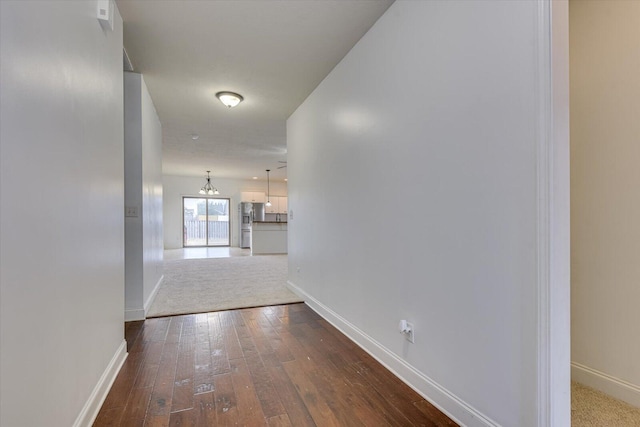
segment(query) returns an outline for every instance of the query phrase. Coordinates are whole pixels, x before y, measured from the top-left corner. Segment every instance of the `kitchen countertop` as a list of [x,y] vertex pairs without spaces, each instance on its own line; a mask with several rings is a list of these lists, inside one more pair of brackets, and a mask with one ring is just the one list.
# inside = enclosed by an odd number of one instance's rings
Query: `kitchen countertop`
[[254,221],[254,223],[272,224],[287,224],[287,221]]

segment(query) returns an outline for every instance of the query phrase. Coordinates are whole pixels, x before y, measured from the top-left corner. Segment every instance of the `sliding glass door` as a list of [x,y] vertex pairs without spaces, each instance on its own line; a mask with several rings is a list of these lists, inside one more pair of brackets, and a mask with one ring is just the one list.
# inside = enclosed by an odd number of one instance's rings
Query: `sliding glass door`
[[224,246],[230,246],[230,230],[229,215],[230,199],[219,198],[183,197],[183,247]]

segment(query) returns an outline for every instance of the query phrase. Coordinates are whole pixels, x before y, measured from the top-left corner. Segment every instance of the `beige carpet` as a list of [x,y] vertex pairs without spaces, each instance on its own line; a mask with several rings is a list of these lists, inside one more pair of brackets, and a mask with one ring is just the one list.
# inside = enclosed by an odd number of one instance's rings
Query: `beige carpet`
[[605,394],[591,388],[572,381],[571,394],[571,418],[573,427],[640,427],[640,409],[623,402],[610,397]]
[[221,258],[169,260],[164,262],[164,279],[147,316],[151,317],[195,313],[298,302],[304,301],[286,288],[287,272],[287,255],[265,255],[256,256]]

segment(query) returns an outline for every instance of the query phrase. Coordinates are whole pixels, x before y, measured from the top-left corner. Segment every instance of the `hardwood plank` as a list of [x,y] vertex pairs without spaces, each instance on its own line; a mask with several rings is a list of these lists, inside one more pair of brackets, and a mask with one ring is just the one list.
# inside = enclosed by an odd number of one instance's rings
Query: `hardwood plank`
[[[319,356],[320,366],[328,384],[333,388],[338,390],[344,401],[348,402],[355,415],[366,425],[393,425],[397,426],[408,425],[413,425],[407,418],[392,405],[388,404],[379,394],[370,392],[367,388],[363,387],[356,374],[348,369],[348,363],[342,359],[340,344],[335,339],[328,335],[324,334],[322,330],[312,328],[306,325],[296,325],[303,333],[297,338],[305,346],[313,347]],[[346,410],[341,407],[342,412]]]
[[168,427],[170,420],[170,415],[168,414],[166,415],[149,415],[145,418],[144,427]]
[[[411,404],[418,400],[423,400],[421,396],[407,386],[363,350],[330,324],[323,320],[319,322],[323,327],[321,331],[315,331],[324,339],[323,344],[339,350],[339,354],[326,355],[336,366],[340,366],[344,374],[354,389],[361,389],[360,394],[365,397],[374,405],[379,405],[382,414],[390,413],[393,417],[392,419],[406,420],[413,425],[434,425],[432,421]],[[367,360],[366,368],[363,368],[363,360]],[[374,373],[370,373],[369,369],[374,369]],[[447,422],[452,421],[445,416]]]
[[159,364],[162,355],[164,344],[164,342],[160,341],[148,341],[144,346],[141,352],[145,362],[145,364]]
[[209,339],[209,323],[207,314],[200,314],[196,316],[196,332],[195,355],[194,394],[208,393],[214,391],[213,376],[211,365],[211,355]]
[[181,335],[184,316],[176,316],[170,318],[170,322],[165,341],[165,344],[174,343],[178,343]]
[[268,368],[272,383],[277,392],[279,397],[291,423],[296,427],[307,426],[311,427],[316,425],[304,401],[301,397],[296,386],[291,380],[285,371],[282,365],[274,366]]
[[[318,367],[316,371],[309,374],[320,392],[325,396],[330,407],[341,423],[355,424],[359,422],[363,425],[410,425],[400,413],[395,414],[401,419],[397,423],[390,412],[393,408],[388,405],[373,405],[382,402],[374,396],[364,396],[355,392],[351,384],[345,379],[345,372],[341,371],[328,357],[342,350],[340,343],[329,335],[323,333],[323,329],[319,328],[314,315],[305,315],[306,323],[299,320],[287,326],[289,330],[307,352],[309,358],[313,357]],[[332,398],[337,394],[341,399]]]
[[213,398],[213,393],[204,393],[197,395],[194,399],[194,408],[186,410],[170,413],[169,426],[216,426],[216,421]]
[[151,338],[155,332],[156,327],[158,323],[158,319],[147,319],[143,324],[141,329],[136,340],[133,346],[130,350],[130,353],[142,351],[142,350],[147,343],[151,341]]
[[[273,385],[269,373],[266,368],[260,355],[261,352],[265,353],[273,353],[271,347],[261,339],[262,335],[258,326],[254,319],[245,319],[245,325],[250,336],[247,340],[247,345],[250,345],[250,351],[245,353],[245,360],[248,366],[253,384],[265,417],[270,418],[285,413],[285,410]],[[263,344],[258,348],[256,340]]]
[[290,352],[288,347],[284,344],[280,336],[269,321],[264,310],[261,316],[256,320],[261,329],[263,335],[268,341],[270,346],[276,354],[279,361],[284,362],[294,360],[294,356]]
[[143,326],[144,321],[133,321],[129,322],[125,322],[125,339],[127,343],[127,351],[129,352],[134,343],[138,338]]
[[195,315],[185,315],[187,316],[183,316],[183,319],[181,335],[181,339],[184,337],[195,335]]
[[243,355],[234,325],[233,324],[232,315],[232,311],[220,312],[220,321],[224,337],[225,348],[226,348],[228,360],[231,360],[243,357]]
[[329,356],[329,360],[334,364],[348,385],[348,387],[359,399],[360,404],[372,409],[375,415],[381,419],[387,424],[393,426],[428,425],[428,420],[424,417],[414,417],[410,419],[395,406],[381,395],[367,383],[362,381],[350,364],[342,359],[340,354],[336,353]]
[[231,376],[237,401],[238,417],[238,424],[246,426],[262,426],[266,425],[265,416],[262,410],[261,405],[256,393],[248,368],[244,359],[235,359],[230,362],[232,371]]
[[[378,399],[371,393],[367,394],[379,402],[385,402],[393,405],[397,413],[421,425],[455,426],[457,424],[407,386],[347,337],[326,321],[322,319],[318,322],[323,326],[323,336],[331,335],[344,347],[340,354],[347,359],[347,370],[361,377],[365,376],[367,380],[363,384],[359,382],[357,377],[350,376],[351,383],[356,387],[360,384],[368,389],[375,390],[382,400]],[[418,411],[411,407],[416,407]],[[336,361],[335,357],[331,360]]]
[[278,394],[274,387],[270,376],[259,355],[256,355],[245,359],[250,371],[251,379],[265,417],[271,417],[282,414],[286,412]]
[[169,415],[172,404],[172,400],[176,371],[179,345],[176,341],[175,343],[166,343],[164,349],[158,370],[158,373],[155,380],[148,410],[149,415]]
[[423,399],[413,403],[414,405],[430,419],[434,420],[434,424],[438,427],[445,427],[456,426],[458,425],[454,422],[434,406],[429,402]]
[[376,362],[374,366],[363,362],[360,362],[354,365],[355,372],[374,390],[381,395],[394,406],[410,420],[416,420],[425,419],[424,414],[413,405],[414,401],[421,399],[421,397],[398,379],[387,371]]
[[193,408],[194,384],[195,354],[195,323],[193,322],[194,316],[187,316],[183,322],[183,333],[180,339],[174,384],[172,398],[171,412],[175,412]]
[[220,317],[218,313],[210,313],[208,318],[209,328],[210,355],[211,359],[211,372],[214,376],[217,375],[230,372],[229,360],[226,348],[223,330],[220,321]]
[[123,420],[120,425],[123,427],[144,427],[145,420],[143,419],[130,419],[128,420]]
[[330,408],[341,425],[370,425],[381,424],[379,417],[372,413],[350,389],[348,385],[329,363],[326,362],[320,349],[310,344],[307,337],[300,332],[299,324],[295,324],[291,329],[291,331],[307,354],[309,359],[313,360],[317,369],[307,371],[307,375],[313,383],[322,397]]
[[139,370],[142,365],[143,359],[139,353],[130,353],[125,361],[112,386],[110,392],[104,402],[102,408],[107,409],[119,407],[125,407]]
[[270,427],[292,427],[293,425],[287,415],[281,415],[273,417],[267,419],[267,425]]
[[142,425],[144,420],[151,395],[152,390],[151,386],[146,388],[141,388],[133,389],[130,397],[121,418],[121,424],[128,426],[129,425],[139,424]]
[[96,427],[115,427],[120,425],[121,416],[124,411],[125,407],[118,407],[116,408],[111,408],[109,409],[101,408],[98,415],[95,420],[93,426]]
[[237,425],[238,417],[237,401],[232,381],[231,374],[226,374],[222,375],[214,376],[215,389],[214,394],[214,399],[217,424],[220,426],[228,426]]
[[258,323],[257,319],[253,316],[249,317],[249,313],[245,312],[242,312],[246,329],[252,339],[256,349],[260,353],[266,353],[274,351],[272,347],[270,342],[265,337],[261,327]]
[[150,338],[150,341],[160,341],[165,342],[169,326],[171,319],[169,318],[157,318],[158,321],[154,330]]
[[178,411],[180,412],[173,412],[170,414],[169,427],[186,426],[193,427],[197,426],[196,419],[196,411],[192,408],[193,409]]
[[159,367],[159,363],[153,363],[153,361],[149,361],[144,363],[137,376],[134,384],[133,388],[143,388],[152,387],[154,386]]
[[197,412],[197,417],[198,425],[207,426],[216,426],[216,415],[214,397],[214,393],[202,393],[194,397],[194,402],[195,408]]
[[339,426],[341,425],[331,409],[314,384],[305,373],[304,369],[301,365],[300,361],[296,360],[283,363],[283,367],[288,377],[296,388],[300,397],[303,401],[315,424],[322,427],[329,426]]

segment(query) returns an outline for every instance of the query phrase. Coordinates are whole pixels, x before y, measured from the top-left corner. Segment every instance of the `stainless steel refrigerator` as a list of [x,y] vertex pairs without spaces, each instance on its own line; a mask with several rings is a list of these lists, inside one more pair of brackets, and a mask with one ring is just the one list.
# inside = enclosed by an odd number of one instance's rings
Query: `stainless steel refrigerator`
[[239,237],[239,246],[242,248],[250,248],[250,244],[251,226],[254,221],[264,221],[265,219],[266,208],[264,203],[259,203],[243,202],[239,204],[239,222],[240,226]]

